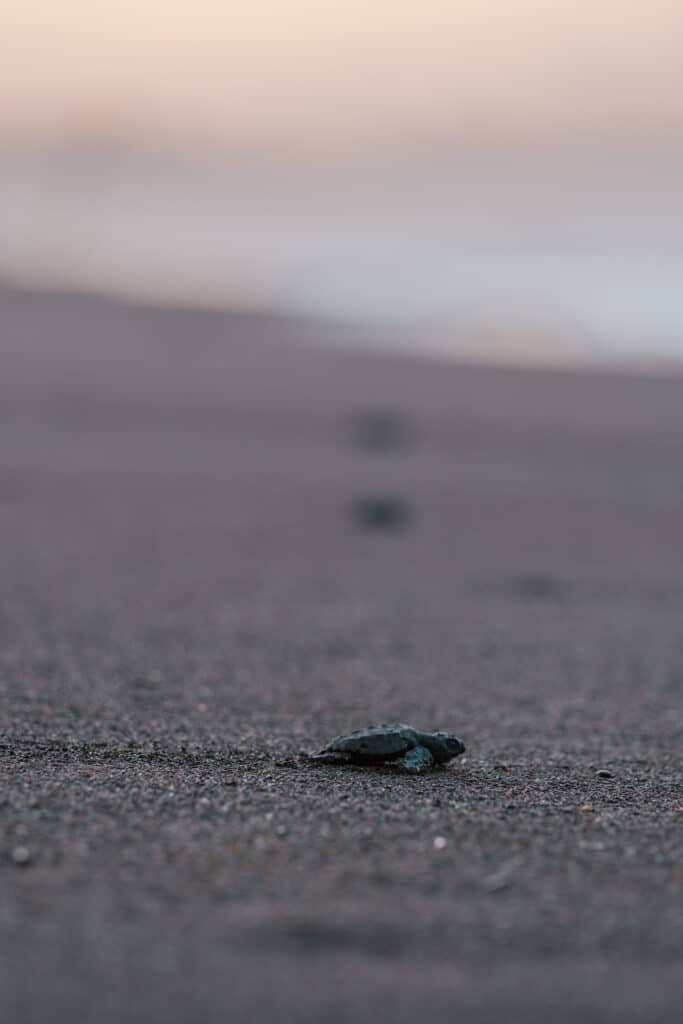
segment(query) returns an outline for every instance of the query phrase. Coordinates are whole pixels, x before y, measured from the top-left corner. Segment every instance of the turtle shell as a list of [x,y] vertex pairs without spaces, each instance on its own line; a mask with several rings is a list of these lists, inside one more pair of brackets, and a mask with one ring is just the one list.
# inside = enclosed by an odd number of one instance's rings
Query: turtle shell
[[398,759],[415,746],[417,742],[415,731],[407,726],[398,724],[373,726],[334,739],[325,747],[325,752],[345,754],[356,759],[369,762]]

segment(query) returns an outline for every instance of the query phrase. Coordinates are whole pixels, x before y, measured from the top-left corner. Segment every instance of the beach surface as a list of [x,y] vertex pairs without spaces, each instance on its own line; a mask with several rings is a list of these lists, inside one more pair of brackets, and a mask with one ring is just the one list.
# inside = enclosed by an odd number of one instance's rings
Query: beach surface
[[[318,1022],[437,1021],[674,1023],[683,1003],[681,694],[683,681],[683,377],[465,366],[328,345],[333,329],[267,315],[150,309],[100,299],[3,290],[0,297],[0,987],[7,1022]],[[393,770],[311,766],[300,755],[337,734],[378,721],[402,721],[463,736],[468,752],[445,769],[414,778]],[[360,500],[399,499],[410,515],[384,527],[353,516]]]

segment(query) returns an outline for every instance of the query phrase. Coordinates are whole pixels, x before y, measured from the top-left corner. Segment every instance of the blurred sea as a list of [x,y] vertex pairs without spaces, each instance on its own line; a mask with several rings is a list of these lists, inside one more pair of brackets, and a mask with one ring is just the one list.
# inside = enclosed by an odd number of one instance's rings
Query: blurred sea
[[176,303],[259,307],[375,326],[368,339],[385,334],[399,344],[467,356],[554,362],[683,360],[683,177],[679,159],[649,163],[614,157],[584,161],[556,156],[551,160],[472,158],[321,171],[220,166],[131,153],[68,148],[0,155],[0,277],[12,283],[95,290]]

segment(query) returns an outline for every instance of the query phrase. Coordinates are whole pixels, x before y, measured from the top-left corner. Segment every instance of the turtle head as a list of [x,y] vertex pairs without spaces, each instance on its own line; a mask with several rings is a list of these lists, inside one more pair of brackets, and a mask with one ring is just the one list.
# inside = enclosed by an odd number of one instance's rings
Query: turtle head
[[435,743],[432,751],[437,762],[444,763],[464,753],[466,748],[464,743],[461,739],[454,735],[443,732],[438,732],[433,734]]

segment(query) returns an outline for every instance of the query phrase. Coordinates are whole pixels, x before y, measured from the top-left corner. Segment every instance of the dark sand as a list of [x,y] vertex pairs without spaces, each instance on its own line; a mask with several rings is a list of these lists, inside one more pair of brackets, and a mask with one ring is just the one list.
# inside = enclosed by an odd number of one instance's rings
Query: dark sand
[[[295,345],[300,326],[267,317],[156,312],[91,300],[25,295],[0,291],[0,999],[7,1024],[58,1022],[427,1022],[679,1022],[683,997],[681,694],[683,679],[683,379],[464,368],[397,357],[308,351]],[[468,755],[429,777],[406,778],[391,771],[308,767],[297,752],[374,720],[403,720],[464,735]],[[359,449],[347,417],[366,409],[397,409],[414,422],[413,446],[396,453]],[[404,530],[364,529],[350,514],[356,499],[397,493],[414,511]]]

